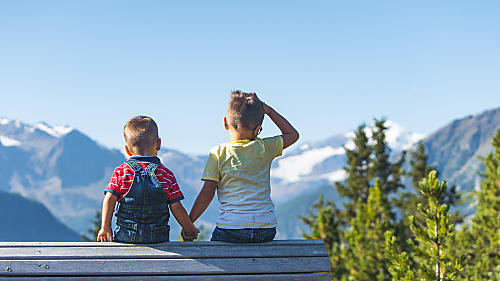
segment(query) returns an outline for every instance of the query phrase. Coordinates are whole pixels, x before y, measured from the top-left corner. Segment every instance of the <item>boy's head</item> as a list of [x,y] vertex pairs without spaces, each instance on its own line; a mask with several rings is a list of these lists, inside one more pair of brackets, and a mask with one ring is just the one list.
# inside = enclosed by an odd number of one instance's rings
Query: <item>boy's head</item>
[[127,145],[126,148],[128,155],[138,155],[149,156],[156,155],[156,151],[160,149],[161,144],[161,140],[159,138],[157,125],[153,119],[149,117],[145,116],[137,116],[130,119],[126,124],[124,128],[124,137]]
[[262,123],[264,118],[264,114],[262,102],[254,93],[246,93],[238,90],[232,92],[228,107],[227,118],[228,125],[231,126],[238,131],[242,130],[254,130]]

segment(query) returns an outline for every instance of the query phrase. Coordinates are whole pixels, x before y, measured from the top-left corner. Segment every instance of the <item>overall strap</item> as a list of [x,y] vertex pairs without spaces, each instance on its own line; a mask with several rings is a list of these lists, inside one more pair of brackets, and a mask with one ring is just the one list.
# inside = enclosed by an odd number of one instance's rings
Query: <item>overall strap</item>
[[144,170],[143,169],[136,161],[133,160],[129,160],[125,162],[135,173],[138,173]]
[[149,163],[145,170],[145,172],[149,174],[154,175],[156,170],[160,165],[152,162],[150,163]]
[[160,164],[152,163],[152,162],[146,167],[145,172],[146,173],[147,173],[155,184],[159,187],[162,188],[162,186],[155,173],[156,169],[160,166]]

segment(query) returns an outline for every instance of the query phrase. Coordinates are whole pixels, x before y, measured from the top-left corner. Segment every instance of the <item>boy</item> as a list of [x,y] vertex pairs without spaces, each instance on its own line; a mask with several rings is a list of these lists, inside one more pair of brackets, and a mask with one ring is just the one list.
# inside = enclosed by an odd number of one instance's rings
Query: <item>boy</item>
[[[96,241],[107,242],[113,241],[129,243],[159,243],[169,241],[169,206],[172,213],[183,229],[183,239],[191,241],[196,238],[199,231],[190,220],[180,200],[184,199],[173,173],[160,163],[157,153],[161,146],[161,140],[158,135],[158,127],[152,118],[144,116],[138,116],[129,120],[124,127],[125,147],[126,153],[130,156],[129,160],[115,169],[112,178],[104,192],[105,196],[102,211],[102,224]],[[118,205],[115,214],[117,218],[115,232],[111,232],[111,219],[117,201]]]
[[[276,234],[276,227],[277,223],[274,210],[274,205],[270,197],[270,168],[272,160],[276,157],[281,155],[283,150],[298,140],[299,134],[287,120],[270,107],[258,99],[255,93],[246,93],[233,90],[228,108],[227,115],[224,119],[224,126],[229,132],[231,142],[219,145],[211,150],[205,168],[202,178],[204,184],[191,210],[189,217],[194,223],[206,209],[212,200],[216,190],[221,207],[211,241],[221,241],[233,243],[239,243],[264,242],[273,240]],[[262,129],[264,114],[268,115],[281,131],[282,135],[269,138],[260,139],[256,137]]]

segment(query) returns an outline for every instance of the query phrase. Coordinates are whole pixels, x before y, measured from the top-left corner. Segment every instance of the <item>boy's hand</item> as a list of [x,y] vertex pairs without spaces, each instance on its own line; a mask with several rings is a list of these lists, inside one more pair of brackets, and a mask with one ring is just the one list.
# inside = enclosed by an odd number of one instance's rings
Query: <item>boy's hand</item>
[[102,242],[112,242],[112,233],[111,229],[105,229],[101,228],[99,232],[97,237],[97,241]]
[[[272,109],[272,108],[268,106],[265,102],[261,101],[262,103],[262,105],[264,113],[265,114],[267,115],[271,113]],[[252,94],[258,98],[255,92]]]
[[[275,123],[282,133],[283,141],[283,149],[288,147],[297,141],[299,137],[299,133],[297,131],[284,117],[279,114],[273,109],[263,102],[262,101],[263,110],[265,114],[269,116],[274,123]],[[252,94],[258,98],[256,94],[254,93]]]
[[272,112],[272,108],[267,105],[266,103],[262,102],[264,114],[268,115]]
[[188,232],[183,229],[181,232],[181,236],[183,239],[183,241],[192,241],[198,237],[198,233],[200,233],[199,229],[195,227],[193,232]]

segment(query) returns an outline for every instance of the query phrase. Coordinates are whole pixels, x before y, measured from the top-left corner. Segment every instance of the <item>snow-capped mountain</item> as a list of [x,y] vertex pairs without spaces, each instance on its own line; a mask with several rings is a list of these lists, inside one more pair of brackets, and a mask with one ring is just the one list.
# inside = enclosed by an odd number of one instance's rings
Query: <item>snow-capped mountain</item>
[[44,123],[40,123],[33,125],[23,123],[18,120],[12,120],[5,118],[0,118],[0,144],[5,147],[9,147],[16,146],[24,151],[42,153],[46,153],[57,141],[61,137],[71,132],[73,129],[67,126],[59,126],[55,128],[51,128]]
[[[346,161],[345,151],[345,147],[351,149],[355,146],[352,140],[354,137],[354,132],[349,132],[333,136],[325,141],[313,143],[309,142],[301,144],[299,148],[286,151],[284,155],[276,160],[271,171],[272,185],[272,194],[273,198],[277,203],[290,198],[290,194],[299,194],[303,192],[308,192],[325,184],[344,180],[346,175],[343,169]],[[386,121],[386,139],[389,146],[394,153],[398,153],[411,147],[420,140],[424,138],[424,135],[416,133],[410,132],[393,121]],[[370,137],[372,133],[373,126],[366,126],[365,133]]]
[[[0,176],[0,191],[16,193],[41,203],[58,219],[80,233],[84,233],[91,227],[91,223],[96,211],[102,207],[103,192],[112,174],[114,168],[122,163],[126,159],[120,150],[105,148],[81,132],[68,126],[52,126],[46,123],[28,124],[15,120],[0,117]],[[161,148],[159,156],[168,167],[173,170],[181,186],[186,198],[187,208],[191,205],[201,186],[200,176],[205,163],[205,158],[181,153],[176,151]],[[215,217],[216,206],[211,208],[207,214]],[[175,232],[171,239],[177,239]]]
[[[43,123],[33,125],[0,117],[0,191],[18,193],[25,197],[41,202],[55,217],[78,232],[83,233],[90,227],[92,218],[101,207],[104,189],[115,167],[125,160],[123,153],[117,149],[110,149],[102,146],[78,130],[67,126],[53,126]],[[272,199],[275,200],[281,238],[300,236],[300,222],[296,216],[306,214],[308,208],[322,192],[328,198],[338,202],[339,198],[331,183],[345,179],[344,168],[346,159],[344,147],[352,148],[353,131],[333,136],[323,141],[299,143],[286,150],[283,155],[273,162],[271,171]],[[387,121],[386,139],[395,156],[402,150],[410,149],[418,141],[422,139],[429,155],[430,164],[435,166],[449,183],[463,188],[458,190],[471,190],[478,181],[477,172],[481,166],[479,156],[485,156],[491,149],[491,137],[500,126],[500,108],[454,121],[423,140],[423,135],[411,132],[391,121]],[[182,203],[189,209],[202,185],[200,179],[207,156],[190,155],[178,151],[162,148],[159,155],[163,163],[175,173],[186,199]],[[213,224],[218,214],[217,204],[215,199],[207,211],[200,219],[207,225]],[[172,227],[171,238],[176,239],[178,226],[172,218]],[[367,135],[371,134],[371,125],[366,128]],[[0,206],[0,212],[9,212]]]
[[[441,180],[446,180],[450,186],[456,185],[458,191],[471,191],[479,187],[480,177],[479,173],[484,169],[481,159],[492,151],[491,141],[492,137],[500,127],[500,108],[488,110],[476,115],[455,120],[428,136],[422,139],[422,135],[408,132],[393,122],[389,121],[385,124],[389,126],[386,137],[394,155],[398,155],[398,151],[415,149],[414,144],[421,139],[425,147],[428,158],[428,164],[436,168],[440,173]],[[291,157],[284,157],[278,161],[278,165],[283,161],[285,165],[291,165],[295,162],[300,163],[313,155],[319,155],[315,158],[315,166],[312,173],[299,177],[304,180],[295,181],[297,177],[283,176],[279,179],[286,184],[280,186],[280,182],[273,186],[274,191],[277,187],[283,189],[308,189],[309,193],[304,193],[299,197],[290,196],[285,200],[280,201],[276,210],[279,224],[278,228],[281,238],[301,237],[301,231],[305,230],[305,226],[298,217],[306,215],[309,207],[316,201],[320,194],[324,195],[325,199],[330,199],[340,207],[342,203],[331,180],[320,180],[321,177],[327,177],[337,171],[340,177],[341,170],[337,170],[334,165],[336,160],[339,168],[345,165],[345,159],[335,159],[345,155],[335,155],[324,158],[329,153],[317,153],[321,151],[331,153],[342,143],[354,134],[350,133],[343,136],[337,136],[319,144],[305,144],[297,150],[290,153]],[[470,204],[457,208],[466,215],[472,211]],[[317,179],[316,181],[312,175],[313,173]],[[347,148],[351,145],[347,142]]]
[[36,200],[46,206],[54,216],[82,234],[89,227],[89,223],[99,206],[102,199],[102,191],[114,167],[123,161],[123,157],[118,150],[111,150],[101,146],[77,130],[67,126],[52,127],[44,123],[39,123],[34,125],[23,123],[17,120],[10,120],[6,118],[0,118],[0,159],[4,160],[0,164],[0,191],[18,193],[27,198]]
[[[60,220],[81,233],[86,231],[96,210],[100,209],[103,196],[103,191],[115,167],[126,159],[119,150],[105,148],[79,131],[68,126],[52,126],[46,123],[28,124],[15,120],[0,118],[0,156],[1,160],[0,180],[4,185],[0,186],[0,190],[17,193],[42,203]],[[332,137],[322,142],[306,143],[295,149],[285,151],[285,155],[276,160],[271,171],[273,190],[272,195],[275,201],[279,203],[297,196],[303,192],[309,192],[324,183],[342,180],[345,176],[342,168],[345,161],[344,145],[348,145],[352,136],[350,132]],[[207,156],[188,155],[174,150],[162,148],[158,156],[175,174],[181,186],[186,199],[184,205],[189,209],[202,185],[200,178]],[[395,150],[409,144],[405,140],[412,139],[412,135],[393,122],[388,122],[389,128],[387,135],[391,137],[391,144]],[[217,204],[212,204],[208,211],[200,219],[208,224],[213,223],[218,215]]]

